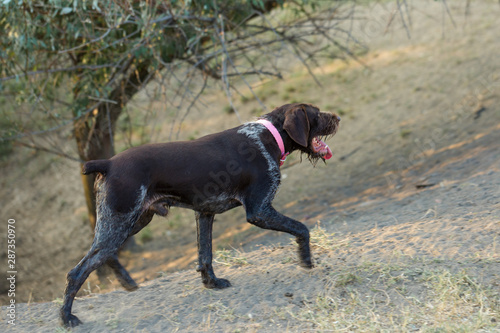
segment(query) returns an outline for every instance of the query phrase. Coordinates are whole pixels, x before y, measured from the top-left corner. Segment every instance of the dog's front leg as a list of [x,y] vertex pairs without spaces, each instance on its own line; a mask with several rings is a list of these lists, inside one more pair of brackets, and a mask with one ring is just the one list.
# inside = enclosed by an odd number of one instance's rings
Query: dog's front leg
[[247,215],[247,221],[261,228],[278,231],[286,232],[296,237],[296,241],[298,244],[298,252],[301,266],[305,268],[313,268],[310,249],[310,237],[308,228],[302,223],[281,214],[274,209],[271,204],[264,204],[259,207],[254,207],[250,205],[246,205]]
[[198,241],[198,264],[197,271],[201,272],[202,280],[203,283],[206,288],[211,288],[220,289],[230,287],[231,285],[229,281],[225,279],[219,279],[215,276],[212,265],[212,227],[214,218],[214,214],[211,214],[196,212],[196,218]]

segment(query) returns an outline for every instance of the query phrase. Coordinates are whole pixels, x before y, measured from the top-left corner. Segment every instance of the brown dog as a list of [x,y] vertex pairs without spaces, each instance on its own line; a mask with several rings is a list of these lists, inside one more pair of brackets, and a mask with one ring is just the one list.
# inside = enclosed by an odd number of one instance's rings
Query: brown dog
[[280,183],[280,163],[291,151],[300,150],[312,160],[331,158],[331,149],[321,140],[322,136],[335,135],[341,118],[334,114],[322,112],[312,105],[296,103],[284,105],[263,116],[263,120],[247,123],[238,127],[203,137],[195,141],[144,145],[127,150],[108,160],[87,161],[83,169],[84,174],[99,173],[95,184],[97,204],[97,221],[94,240],[88,254],[68,273],[64,301],[60,312],[62,323],[69,328],[82,323],[71,312],[74,297],[91,272],[106,263],[111,267],[124,288],[131,291],[137,289],[137,285],[117,259],[117,252],[128,237],[137,233],[150,222],[154,214],[166,216],[170,206],[186,207],[195,210],[198,236],[199,263],[197,271],[201,272],[202,280],[206,288],[225,288],[230,286],[230,281],[216,277],[212,267],[212,225],[215,215],[241,205],[245,208],[248,222],[262,228],[286,232],[297,238],[301,267],[312,268],[309,240],[309,231],[305,225],[277,212],[271,204]]

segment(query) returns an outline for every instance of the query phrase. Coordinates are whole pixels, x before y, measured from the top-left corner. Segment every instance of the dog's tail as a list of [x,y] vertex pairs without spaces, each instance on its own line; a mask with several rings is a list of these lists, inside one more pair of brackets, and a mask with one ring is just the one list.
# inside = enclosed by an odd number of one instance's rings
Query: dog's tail
[[108,172],[111,163],[110,160],[104,159],[100,159],[102,160],[92,160],[85,163],[82,168],[82,174],[86,175],[98,172],[104,175]]

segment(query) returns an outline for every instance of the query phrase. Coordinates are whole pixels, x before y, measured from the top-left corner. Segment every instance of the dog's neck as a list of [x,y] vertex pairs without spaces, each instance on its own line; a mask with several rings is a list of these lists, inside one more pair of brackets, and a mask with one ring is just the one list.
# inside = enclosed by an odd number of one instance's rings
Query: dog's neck
[[269,121],[265,119],[260,119],[255,122],[259,123],[263,125],[270,131],[278,145],[281,152],[280,165],[281,167],[285,161],[287,157],[290,153],[285,151],[285,147],[283,141],[283,140],[279,132],[273,124]]

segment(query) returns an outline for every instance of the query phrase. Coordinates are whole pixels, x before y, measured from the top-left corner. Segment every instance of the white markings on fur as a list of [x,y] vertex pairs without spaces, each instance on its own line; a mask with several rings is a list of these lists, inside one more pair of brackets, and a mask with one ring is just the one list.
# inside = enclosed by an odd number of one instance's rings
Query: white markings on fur
[[[97,205],[96,214],[97,219],[95,229],[95,237],[94,242],[98,243],[102,241],[108,241],[104,238],[111,237],[119,233],[123,233],[123,235],[118,235],[127,238],[135,223],[138,220],[142,213],[142,209],[147,193],[147,186],[142,185],[138,191],[138,195],[133,209],[127,213],[118,213],[112,209],[107,201],[108,189],[107,191],[106,179],[100,179],[95,183],[96,197],[96,201]],[[111,219],[118,219],[120,223],[111,223]],[[116,226],[123,226],[123,230],[117,230]],[[112,226],[114,230],[104,230],[104,228],[110,229]]]
[[274,160],[268,151],[265,147],[261,139],[261,134],[265,131],[267,131],[267,129],[263,124],[252,122],[246,123],[238,130],[238,134],[246,135],[250,139],[257,145],[258,149],[266,160],[268,165],[268,174],[270,177],[272,182],[270,185],[271,187],[269,192],[263,200],[263,204],[270,203],[273,199],[279,188],[281,175],[279,168],[279,165],[276,160]]
[[142,185],[139,191],[139,196],[136,201],[136,205],[134,210],[138,210],[138,208],[142,206],[143,203],[147,193],[147,187],[144,185]]
[[263,131],[268,129],[263,125],[258,123],[250,122],[252,123],[247,123],[243,125],[243,127],[239,129],[237,133],[245,135],[255,143],[256,143],[260,151],[266,160],[268,164],[268,170],[270,173],[278,171],[279,174],[279,169],[276,163],[273,159],[269,153],[265,148],[260,137]]
[[99,178],[95,184],[96,201],[97,205],[96,210],[97,218],[96,229],[96,233],[100,227],[100,223],[97,223],[101,220],[106,220],[111,218],[113,214],[111,209],[107,203],[107,195],[106,182],[104,178]]
[[200,206],[205,208],[205,210],[215,213],[221,213],[226,211],[229,209],[234,207],[234,201],[237,200],[235,195],[231,195],[227,193],[221,193],[215,197],[207,198],[205,202]]

